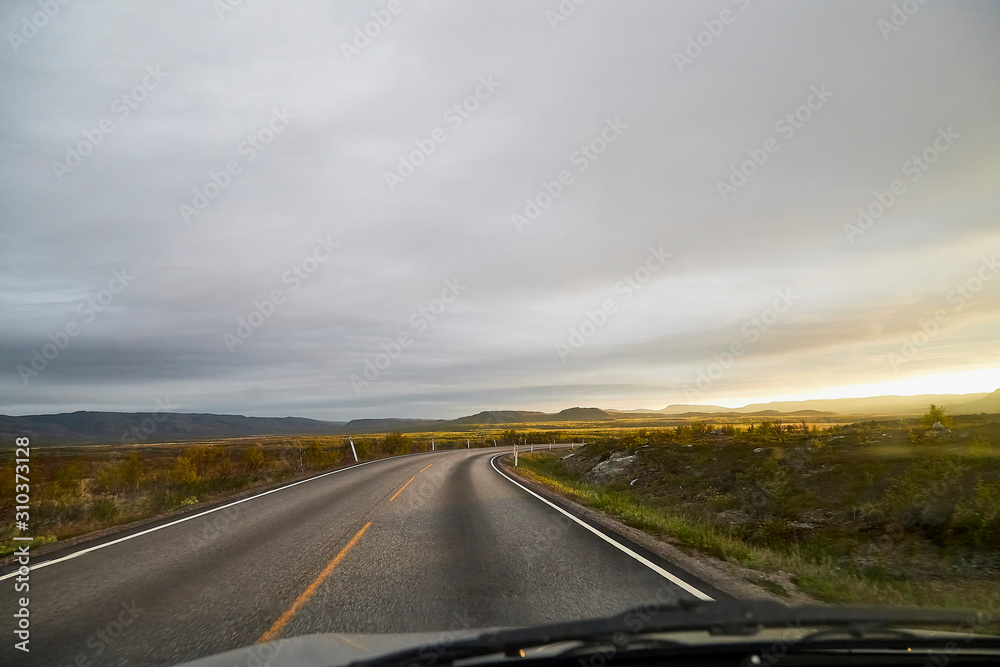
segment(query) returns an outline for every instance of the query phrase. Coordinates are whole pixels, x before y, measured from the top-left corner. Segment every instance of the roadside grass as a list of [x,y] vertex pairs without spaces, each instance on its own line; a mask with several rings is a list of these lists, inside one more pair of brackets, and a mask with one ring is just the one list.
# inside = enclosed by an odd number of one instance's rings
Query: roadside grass
[[790,594],[788,590],[779,583],[764,577],[750,577],[749,581],[775,595],[785,598],[789,598]]
[[611,513],[628,525],[661,537],[674,537],[681,543],[722,559],[753,567],[763,565],[760,556],[756,551],[740,541],[722,533],[712,526],[695,521],[634,500],[625,493],[582,481],[572,479],[553,470],[553,463],[558,459],[546,454],[526,454],[520,456],[517,473],[529,479],[545,485],[557,492],[581,501],[587,506]]
[[[520,455],[518,473],[592,508],[604,511],[628,525],[687,548],[762,573],[747,579],[782,597],[790,593],[766,574],[784,573],[798,590],[821,601],[835,603],[989,609],[994,620],[1000,615],[1000,473],[1000,419],[989,417],[964,420],[964,428],[945,434],[916,430],[905,421],[837,426],[821,433],[762,430],[723,437],[711,427],[693,435],[682,427],[665,439],[654,432],[624,434],[599,439],[569,456],[545,451]],[[630,462],[610,477],[595,474],[617,460]],[[992,631],[1000,631],[1000,622],[989,622]]]

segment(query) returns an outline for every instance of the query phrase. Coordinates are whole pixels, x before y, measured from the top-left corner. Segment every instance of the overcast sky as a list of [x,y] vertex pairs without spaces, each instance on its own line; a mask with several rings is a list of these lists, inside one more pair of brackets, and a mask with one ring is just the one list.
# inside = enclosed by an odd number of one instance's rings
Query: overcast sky
[[438,2],[205,0],[151,3],[73,2],[63,5],[15,0],[0,6],[0,175],[0,414],[155,409],[343,419],[368,416],[453,417],[485,409],[660,408],[672,403],[739,404],[772,398],[994,390],[1000,382],[1000,4],[993,2],[781,2],[540,1]]

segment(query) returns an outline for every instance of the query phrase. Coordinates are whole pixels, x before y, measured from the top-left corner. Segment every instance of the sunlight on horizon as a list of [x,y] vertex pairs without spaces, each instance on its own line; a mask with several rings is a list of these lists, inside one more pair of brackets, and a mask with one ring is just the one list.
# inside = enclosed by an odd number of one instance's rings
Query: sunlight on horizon
[[886,395],[909,396],[929,394],[954,394],[991,393],[1000,387],[1000,368],[994,368],[949,373],[945,373],[887,381],[834,387],[805,392],[761,396],[720,398],[716,401],[706,400],[699,405],[716,405],[729,408],[738,408],[749,404],[785,401],[800,401],[845,398],[860,398]]

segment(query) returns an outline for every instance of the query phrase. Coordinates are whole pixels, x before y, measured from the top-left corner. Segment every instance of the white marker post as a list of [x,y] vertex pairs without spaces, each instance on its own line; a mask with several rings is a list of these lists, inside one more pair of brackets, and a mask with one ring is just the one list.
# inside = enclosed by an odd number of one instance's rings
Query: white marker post
[[467,449],[471,449],[471,446],[469,440],[467,440]]
[[435,450],[435,443],[433,439],[432,440],[432,452],[436,451]]
[[358,462],[358,458],[355,447],[352,437],[349,437],[350,445],[355,462]]
[[514,466],[517,467],[518,465],[518,446],[515,441],[514,448]]

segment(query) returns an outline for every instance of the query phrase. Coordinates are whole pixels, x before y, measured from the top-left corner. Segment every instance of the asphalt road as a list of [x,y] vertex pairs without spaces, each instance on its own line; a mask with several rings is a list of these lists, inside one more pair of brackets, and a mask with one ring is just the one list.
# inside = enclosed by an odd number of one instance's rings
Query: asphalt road
[[613,544],[497,472],[491,460],[506,449],[490,448],[422,454],[380,461],[340,471],[246,500],[230,507],[137,535],[117,535],[44,557],[52,563],[30,572],[31,653],[13,649],[15,598],[13,577],[0,580],[0,665],[169,665],[270,639],[322,632],[387,633],[527,625],[607,615],[658,599],[724,596],[708,585],[618,537]]

